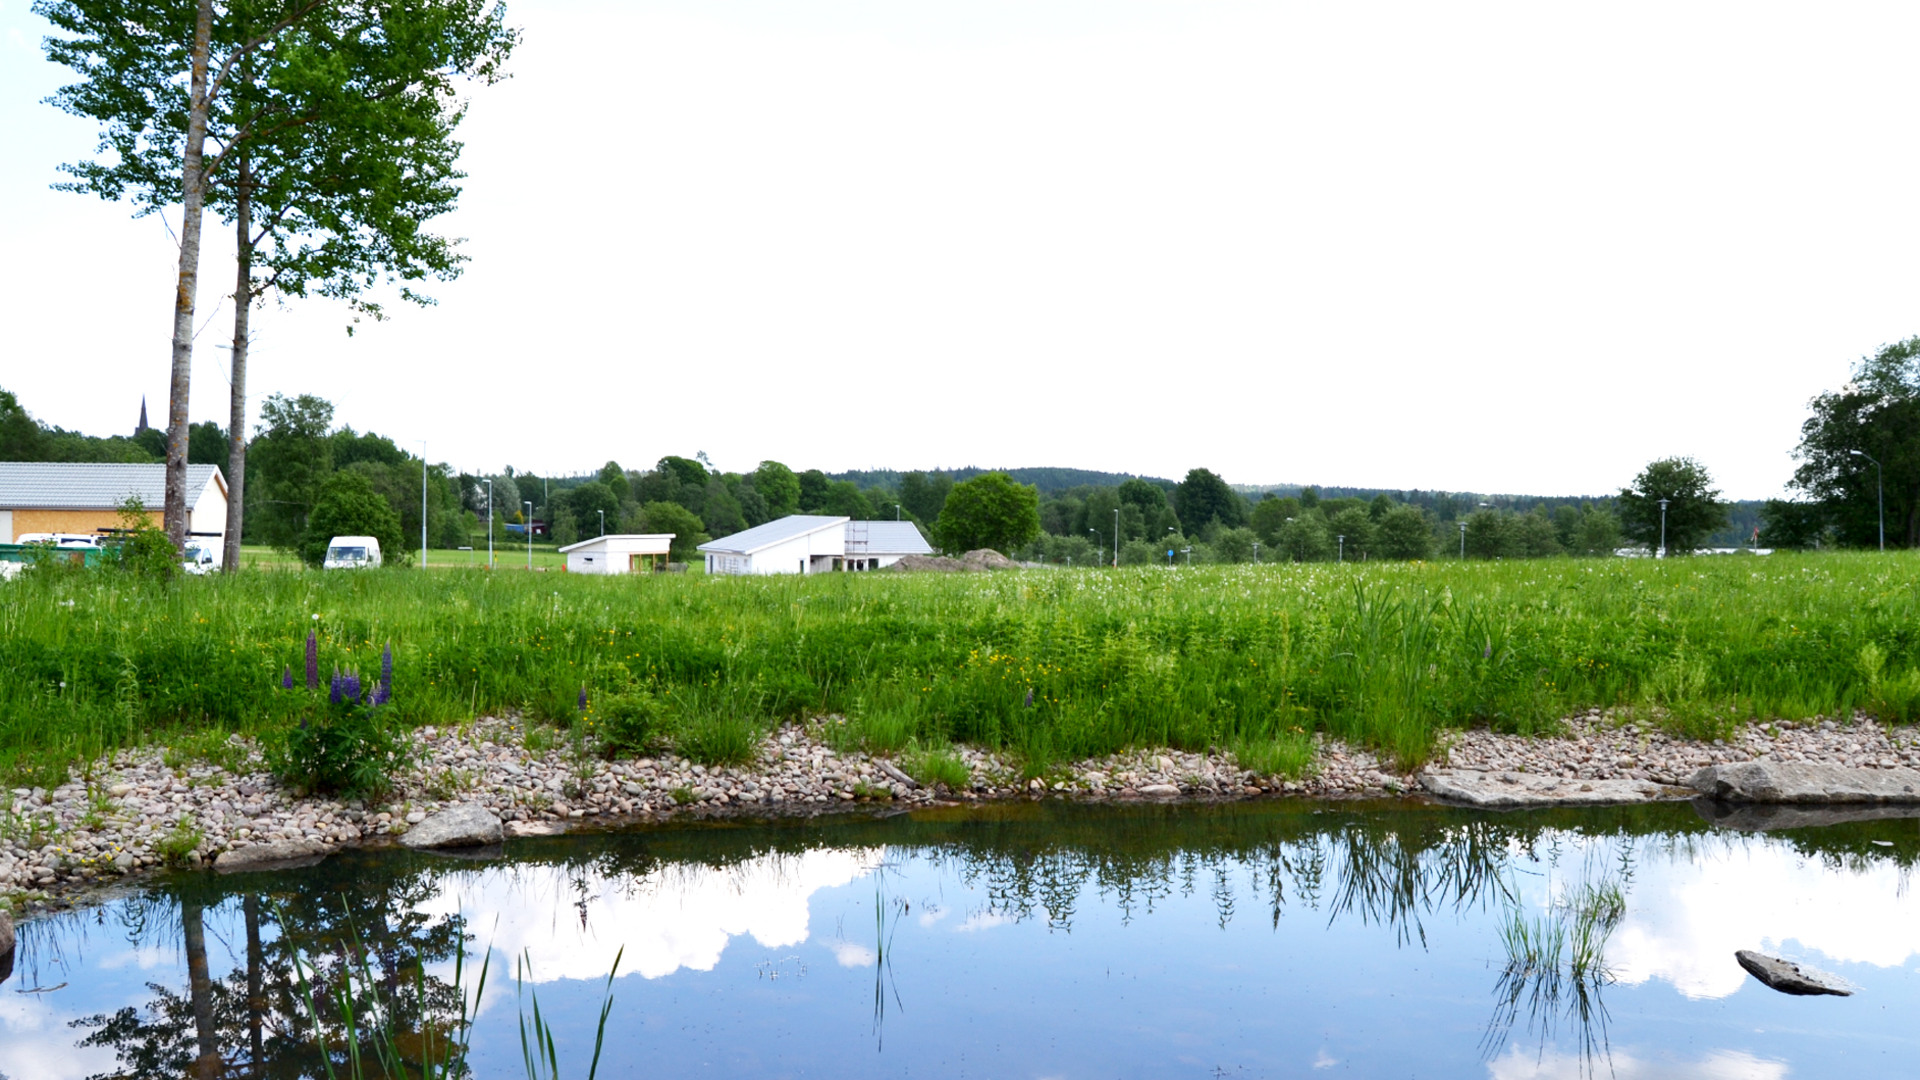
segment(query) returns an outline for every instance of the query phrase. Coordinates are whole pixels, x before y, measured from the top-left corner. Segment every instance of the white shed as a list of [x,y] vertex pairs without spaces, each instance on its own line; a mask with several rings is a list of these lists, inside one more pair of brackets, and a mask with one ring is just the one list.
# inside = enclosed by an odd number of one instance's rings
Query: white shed
[[579,542],[559,549],[566,557],[566,570],[573,573],[618,574],[651,572],[662,568],[667,563],[671,542],[677,534],[610,534]]
[[912,522],[854,521],[841,516],[792,515],[700,545],[709,574],[768,574],[880,569],[908,554],[930,554],[931,550]]

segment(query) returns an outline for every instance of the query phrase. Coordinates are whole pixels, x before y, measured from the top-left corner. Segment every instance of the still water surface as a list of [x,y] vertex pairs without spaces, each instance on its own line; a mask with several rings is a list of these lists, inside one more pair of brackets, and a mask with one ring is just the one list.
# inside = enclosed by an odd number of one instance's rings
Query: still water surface
[[[454,859],[394,851],[338,856],[310,869],[234,876],[182,875],[102,905],[25,924],[13,977],[0,984],[0,1072],[15,1080],[96,1076],[189,1077],[204,1037],[228,1076],[325,1076],[289,953],[296,947],[336,987],[341,947],[357,935],[402,1028],[443,1027],[491,958],[470,1057],[475,1077],[523,1076],[518,1026],[535,993],[560,1042],[562,1074],[584,1076],[608,970],[621,953],[600,1076],[1281,1077],[1912,1077],[1920,1067],[1920,905],[1909,888],[1920,824],[1895,819],[1755,834],[1712,826],[1687,806],[1491,814],[1401,804],[1339,807],[1267,802],[1210,807],[1095,808],[1048,804],[781,825],[700,825],[512,843],[494,859]],[[1852,998],[1787,998],[1752,981],[1733,961],[1735,948],[1765,948],[1841,975],[1858,989]],[[1562,944],[1559,959],[1514,951],[1516,924]],[[1574,963],[1581,912],[1596,961]],[[341,1027],[321,994],[322,1030],[336,1040]],[[457,987],[452,959],[464,948],[471,959]]]

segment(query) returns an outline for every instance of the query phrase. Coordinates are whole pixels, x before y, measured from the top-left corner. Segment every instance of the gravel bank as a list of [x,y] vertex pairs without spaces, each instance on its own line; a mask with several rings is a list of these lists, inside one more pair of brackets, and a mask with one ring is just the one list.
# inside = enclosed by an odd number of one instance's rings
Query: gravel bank
[[[973,749],[957,750],[973,777],[967,791],[916,787],[889,762],[863,753],[837,753],[821,740],[821,724],[785,726],[764,742],[756,764],[711,769],[674,756],[614,762],[577,758],[562,746],[531,753],[525,733],[511,720],[488,718],[452,729],[423,728],[413,733],[417,765],[380,804],[292,798],[265,773],[252,749],[236,741],[229,758],[237,773],[203,761],[169,768],[160,749],[123,752],[53,790],[13,789],[0,812],[0,895],[17,910],[172,861],[208,865],[220,852],[259,843],[296,840],[332,847],[386,844],[437,809],[460,804],[481,804],[501,815],[511,836],[692,814],[812,814],[883,800],[907,805],[1053,796],[1100,799],[1208,799],[1287,795],[1330,798],[1418,791],[1414,777],[1393,771],[1368,752],[1333,742],[1321,743],[1313,774],[1297,782],[1255,775],[1224,753],[1141,752],[1076,763],[1046,780],[1022,780],[1012,761]],[[1618,725],[1595,713],[1572,718],[1560,738],[1526,738],[1473,731],[1454,734],[1435,762],[1459,769],[1506,770],[1585,779],[1632,778],[1679,784],[1704,765],[1766,758],[1872,767],[1920,766],[1920,735],[1867,722],[1754,725],[1729,742],[1702,743],[1673,738],[1645,725]]]

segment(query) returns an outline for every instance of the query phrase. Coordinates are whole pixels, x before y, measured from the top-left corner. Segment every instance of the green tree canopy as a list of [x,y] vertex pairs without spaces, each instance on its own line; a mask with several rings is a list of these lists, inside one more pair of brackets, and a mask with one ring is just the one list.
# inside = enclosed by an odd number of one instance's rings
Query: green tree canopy
[[311,566],[319,566],[324,560],[329,541],[338,535],[368,535],[379,541],[384,559],[390,563],[407,559],[400,519],[389,502],[376,491],[371,480],[360,470],[340,470],[325,479],[308,520],[299,548],[302,559]]
[[693,512],[678,504],[668,501],[656,501],[645,504],[642,514],[643,530],[650,533],[671,533],[674,537],[670,544],[670,559],[680,562],[690,562],[699,558],[697,547],[711,539],[703,530],[703,523]]
[[955,552],[987,548],[1009,553],[1033,540],[1040,531],[1037,488],[1016,483],[1005,472],[989,472],[953,486],[934,528],[935,541],[946,551]]
[[1396,505],[1382,513],[1376,524],[1376,548],[1378,557],[1403,560],[1419,560],[1428,558],[1432,555],[1434,536],[1425,515],[1416,506]]
[[1659,501],[1667,500],[1664,516],[1666,545],[1669,553],[1688,554],[1704,544],[1706,537],[1729,522],[1728,510],[1705,467],[1692,458],[1676,457],[1652,461],[1617,498],[1623,532],[1653,550],[1661,545],[1663,512]]
[[750,476],[753,488],[764,501],[768,520],[797,513],[800,505],[801,483],[792,470],[778,461],[764,460],[758,465]]
[[930,474],[913,470],[901,476],[899,500],[907,512],[920,522],[932,522],[937,519],[953,486],[953,479],[945,473]]
[[1198,535],[1211,523],[1233,528],[1246,522],[1245,501],[1218,475],[1204,468],[1196,468],[1189,471],[1184,481],[1175,488],[1174,505],[1185,534]]
[[1920,546],[1920,336],[1883,347],[1879,352],[1858,362],[1848,386],[1819,395],[1811,403],[1812,415],[1802,424],[1802,438],[1795,455],[1801,462],[1789,484],[1818,506],[1817,515],[1788,504],[1769,513],[1770,531],[1783,546],[1801,546],[1830,529],[1842,544],[1860,547],[1876,546],[1879,532],[1879,498],[1883,484],[1888,544],[1903,547]]

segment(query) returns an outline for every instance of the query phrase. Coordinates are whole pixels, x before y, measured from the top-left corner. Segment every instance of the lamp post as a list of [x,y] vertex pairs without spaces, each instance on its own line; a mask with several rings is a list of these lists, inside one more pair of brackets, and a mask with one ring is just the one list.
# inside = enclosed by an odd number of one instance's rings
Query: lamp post
[[1093,528],[1088,528],[1089,534],[1094,536],[1096,540],[1096,551],[1099,563],[1104,564],[1104,549],[1096,530]]
[[1118,559],[1118,549],[1120,541],[1120,511],[1117,506],[1114,512],[1115,530],[1115,542],[1112,554],[1113,555],[1112,564],[1114,568],[1118,568],[1119,564]]
[[1657,557],[1664,558],[1667,552],[1666,525],[1667,511],[1670,499],[1663,498],[1657,501],[1661,512],[1661,521],[1660,544]]
[[1259,550],[1260,542],[1256,539],[1253,543],[1253,560],[1257,565],[1259,562]]
[[896,511],[896,522],[901,521],[901,505],[897,503],[894,504]]
[[599,516],[599,532],[601,536],[605,537],[604,520],[604,509],[598,509],[597,512]]
[[1343,563],[1344,559],[1344,534],[1337,534],[1337,563]]
[[486,482],[488,487],[487,520],[489,539],[489,570],[493,570],[495,561],[494,548],[494,525],[495,521],[494,508],[493,480],[489,477]]
[[[1174,557],[1175,551],[1173,545],[1174,541],[1170,539],[1167,555],[1169,568],[1173,568]],[[1176,530],[1172,527],[1168,527],[1167,532],[1170,538],[1176,534]]]
[[1463,520],[1458,523],[1459,527],[1459,557],[1464,561],[1464,546],[1467,523]]
[[531,571],[532,539],[532,501],[523,501],[526,511],[525,527],[527,539],[527,568]]
[[1879,532],[1879,551],[1885,552],[1884,511],[1883,476],[1881,465],[1876,459],[1860,450],[1855,449],[1847,452],[1853,456],[1859,456],[1865,458],[1874,464],[1876,468],[1876,484],[1878,508]]

